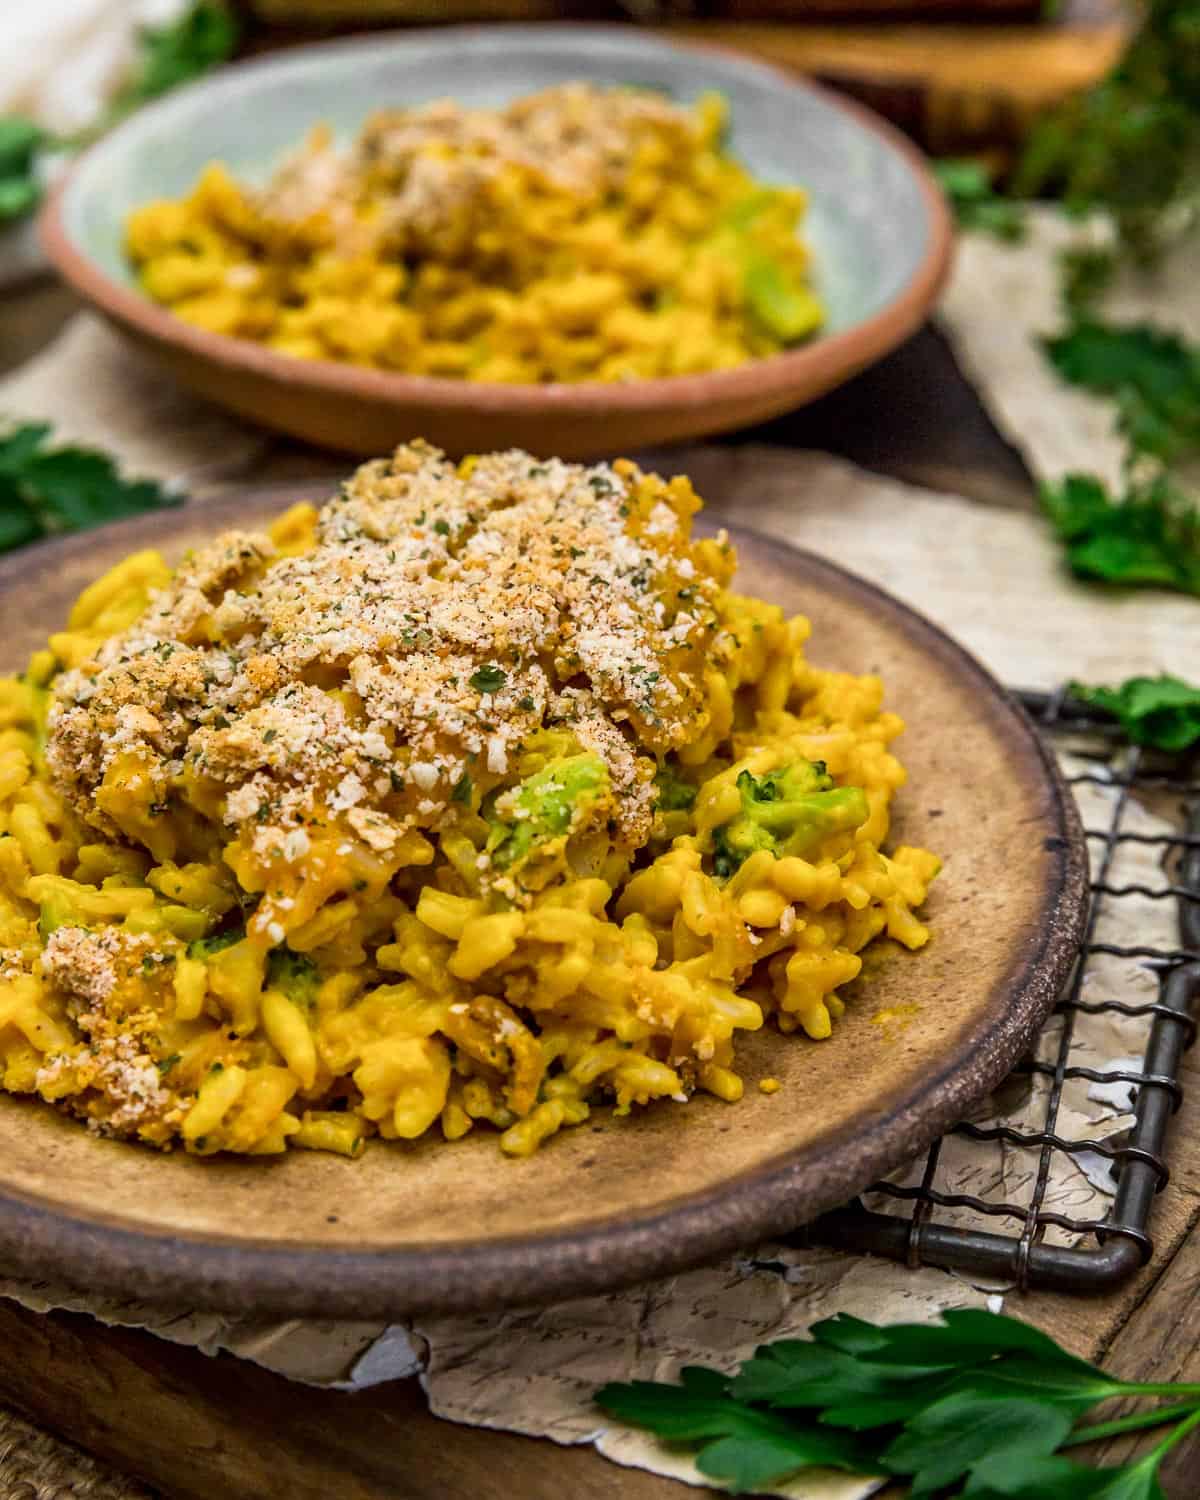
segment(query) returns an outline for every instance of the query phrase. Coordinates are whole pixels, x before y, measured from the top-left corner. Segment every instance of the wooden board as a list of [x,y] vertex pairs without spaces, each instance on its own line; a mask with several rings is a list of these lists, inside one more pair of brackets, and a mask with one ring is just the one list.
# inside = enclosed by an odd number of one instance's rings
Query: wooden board
[[[955,8],[938,2],[939,20],[899,20],[897,14],[921,9],[909,0],[883,0],[887,20],[829,22],[839,14],[859,17],[873,6],[869,0],[822,0],[810,10],[804,23],[709,17],[651,28],[670,38],[713,43],[739,50],[837,86],[891,119],[935,154],[1014,144],[1039,114],[1103,76],[1118,58],[1128,36],[1127,14],[1116,0],[1081,0],[1055,25],[1013,21],[984,25],[951,20]],[[401,19],[424,24],[434,19],[551,20],[564,12],[554,0],[475,0],[460,13],[436,0],[419,6],[387,0],[364,6],[356,0],[253,0],[245,47],[255,53],[337,32],[391,24]],[[582,19],[602,19],[594,5],[579,8]],[[670,14],[652,7],[649,16]]]
[[806,23],[817,17],[862,16],[1014,19],[1038,20],[1042,0],[705,0],[703,6],[691,0],[243,0],[243,7],[251,15],[272,25],[327,26],[333,24],[377,25],[383,23],[425,24],[448,21],[515,21],[576,18],[623,20],[633,18],[643,20],[701,13],[731,21],[764,20]]
[[1049,28],[1037,25],[887,24],[776,26],[765,24],[696,23],[669,28],[668,34],[684,39],[721,43],[838,87],[893,120],[935,155],[1013,143],[1021,140],[1035,119],[1066,97],[1099,80],[1118,59],[1128,36],[1125,21],[1101,16],[1083,23]]

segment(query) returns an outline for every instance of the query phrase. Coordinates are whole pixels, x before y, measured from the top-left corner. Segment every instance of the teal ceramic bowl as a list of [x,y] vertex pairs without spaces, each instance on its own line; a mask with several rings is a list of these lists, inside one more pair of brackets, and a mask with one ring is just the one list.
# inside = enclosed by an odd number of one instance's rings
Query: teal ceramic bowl
[[[628,27],[553,25],[443,29],[384,35],[304,48],[229,68],[141,110],[82,157],[53,195],[42,217],[45,250],[69,282],[116,325],[156,354],[181,381],[216,403],[299,438],[354,453],[377,453],[419,434],[456,453],[517,445],[566,457],[591,456],[734,429],[796,407],[838,384],[895,346],[922,323],[947,271],[952,236],[945,204],[916,148],[870,112],[761,63],[722,50],[669,43]],[[730,98],[732,150],[760,179],[805,187],[811,203],[805,234],[813,249],[816,285],[830,315],[823,333],[803,346],[726,371],[643,381],[515,386],[408,375],[290,357],[185,324],[139,292],[121,246],[127,213],[150,199],[183,195],[209,160],[220,159],[236,174],[257,181],[320,120],[348,139],[371,111],[450,96],[468,105],[494,105],[569,79],[654,86],[682,103],[715,88]]]

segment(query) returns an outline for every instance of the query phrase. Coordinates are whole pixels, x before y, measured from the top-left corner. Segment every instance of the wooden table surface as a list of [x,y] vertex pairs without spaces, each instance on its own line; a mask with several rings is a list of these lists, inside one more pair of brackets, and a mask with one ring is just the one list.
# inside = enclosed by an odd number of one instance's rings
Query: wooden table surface
[[[473,1500],[581,1500],[683,1500],[697,1492],[677,1483],[611,1465],[588,1449],[561,1449],[547,1442],[447,1425],[429,1416],[415,1382],[398,1382],[354,1395],[313,1391],[224,1356],[214,1359],[140,1334],[103,1328],[83,1316],[37,1316],[0,1301],[0,1397],[39,1423],[153,1485],[171,1500],[331,1500],[443,1500],[470,1495]],[[981,504],[1031,509],[1033,488],[1019,459],[991,426],[940,337],[927,328],[880,365],[801,412],[741,436],[783,445],[824,448],[890,475],[964,495]],[[1138,1381],[1200,1380],[1200,1059],[1190,1058],[1182,1073],[1185,1100],[1167,1143],[1173,1178],[1159,1199],[1151,1226],[1157,1249],[1151,1263],[1121,1288],[1101,1298],[1040,1294],[1010,1298],[1006,1307],[1121,1377]],[[52,283],[37,283],[0,295],[0,373],[44,346],[75,308],[70,295]],[[1170,1500],[1195,1500],[1200,1493],[1200,1438],[1173,1452],[1162,1474]],[[1113,1439],[1094,1459],[1114,1463],[1153,1445]]]

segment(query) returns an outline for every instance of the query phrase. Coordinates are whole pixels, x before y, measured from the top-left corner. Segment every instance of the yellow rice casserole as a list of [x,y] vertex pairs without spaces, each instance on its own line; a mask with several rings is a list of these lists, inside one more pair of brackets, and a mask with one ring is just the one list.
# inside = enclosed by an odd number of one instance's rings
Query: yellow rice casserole
[[760,184],[722,148],[726,103],[714,94],[684,108],[651,91],[568,84],[517,100],[503,109],[467,109],[450,101],[375,114],[345,151],[321,128],[258,189],[237,181],[222,164],[210,164],[186,198],[148,203],[128,218],[127,248],[146,294],[192,324],[290,355],[427,375],[509,383],[613,381],[721,370],[796,344],[819,328],[824,312],[809,284],[809,256],[797,232],[806,204],[801,190]]
[[736,557],[726,537],[692,539],[698,500],[688,480],[645,474],[628,461],[584,467],[509,450],[454,463],[419,441],[361,467],[323,507],[296,506],[264,532],[228,531],[170,568],[156,551],[136,552],[90,586],[25,674],[0,681],[0,1068],[4,1089],[58,1103],[97,1132],[195,1152],[277,1153],[296,1145],[358,1156],[368,1137],[454,1139],[492,1127],[504,1152],[521,1157],[599,1104],[683,1106],[696,1091],[738,1101],[737,1034],[771,1023],[801,1044],[829,1037],[865,946],[882,933],[915,950],[929,935],[915,914],[939,865],[930,852],[887,845],[890,803],[905,774],[889,747],[902,728],[877,678],[816,669],[804,657],[809,623],[730,589]]

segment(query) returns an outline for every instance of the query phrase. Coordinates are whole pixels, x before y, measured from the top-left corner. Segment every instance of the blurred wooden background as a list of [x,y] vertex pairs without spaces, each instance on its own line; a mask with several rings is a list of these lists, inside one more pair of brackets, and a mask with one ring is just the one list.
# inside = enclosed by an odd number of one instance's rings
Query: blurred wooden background
[[1067,0],[1053,17],[1042,15],[1043,0],[412,0],[410,0],[237,0],[245,22],[247,50],[257,51],[331,35],[395,25],[459,21],[565,19],[637,23],[669,36],[733,47],[836,86],[880,111],[934,154],[1007,147],[1019,141],[1036,115],[1103,76],[1117,59],[1129,30],[1129,9],[1119,0]]

